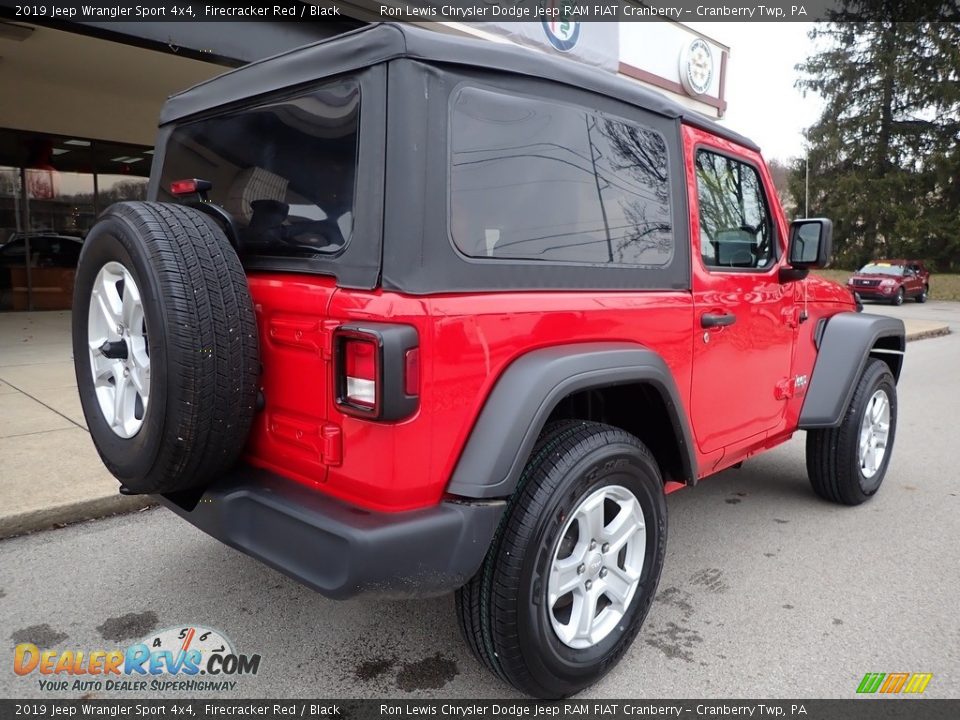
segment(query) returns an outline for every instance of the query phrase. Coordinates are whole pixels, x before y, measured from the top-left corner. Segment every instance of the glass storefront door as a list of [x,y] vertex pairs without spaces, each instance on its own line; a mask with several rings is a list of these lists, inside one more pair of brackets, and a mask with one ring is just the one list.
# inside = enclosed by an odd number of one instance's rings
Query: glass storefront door
[[14,309],[14,275],[26,276],[26,245],[15,241],[23,236],[25,207],[23,200],[22,173],[20,168],[0,166],[0,311]]
[[116,201],[144,199],[152,152],[151,148],[109,142],[0,129],[0,311],[19,310],[62,310],[71,308],[75,271],[81,247],[99,212]]

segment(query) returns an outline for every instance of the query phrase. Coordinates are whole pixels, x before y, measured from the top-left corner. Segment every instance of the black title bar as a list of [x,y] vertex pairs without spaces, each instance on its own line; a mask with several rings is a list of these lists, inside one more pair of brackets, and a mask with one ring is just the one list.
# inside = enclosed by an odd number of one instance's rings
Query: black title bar
[[313,719],[387,720],[391,718],[425,717],[476,720],[554,719],[559,720],[634,720],[646,718],[678,718],[694,720],[715,720],[719,718],[790,718],[809,720],[952,720],[960,716],[960,700],[940,700],[898,697],[879,699],[815,700],[621,700],[568,700],[553,702],[466,700],[241,700],[69,700],[41,699],[20,701],[0,699],[0,718],[187,718],[194,720],[222,720],[226,718]]
[[911,2],[894,2],[887,0],[796,0],[767,2],[700,0],[647,1],[619,0],[394,0],[317,0],[313,1],[287,0],[271,3],[256,0],[249,2],[213,0],[206,2],[168,0],[142,0],[138,2],[115,2],[71,0],[28,2],[0,0],[0,10],[5,18],[25,22],[198,22],[243,21],[319,22],[349,19],[399,21],[520,22],[556,20],[602,22],[642,22],[668,19],[677,21],[802,22],[838,20],[859,21],[960,21],[957,0],[915,0]]

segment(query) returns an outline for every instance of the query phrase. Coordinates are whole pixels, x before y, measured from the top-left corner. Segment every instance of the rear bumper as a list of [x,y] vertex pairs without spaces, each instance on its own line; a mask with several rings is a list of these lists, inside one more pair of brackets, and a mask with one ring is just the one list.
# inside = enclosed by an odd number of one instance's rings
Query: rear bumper
[[401,513],[376,513],[351,506],[269,472],[242,465],[207,489],[191,510],[167,496],[158,498],[170,509],[206,533],[280,571],[331,598],[344,599],[364,592],[403,598],[443,594],[465,584],[480,567],[505,508],[504,501],[473,503],[443,502],[431,508]]

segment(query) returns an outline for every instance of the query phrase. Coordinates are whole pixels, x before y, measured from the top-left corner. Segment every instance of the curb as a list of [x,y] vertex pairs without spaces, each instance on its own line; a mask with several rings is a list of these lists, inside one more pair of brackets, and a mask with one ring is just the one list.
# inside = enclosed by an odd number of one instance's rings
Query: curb
[[925,330],[922,330],[911,333],[907,333],[906,340],[908,342],[936,337],[944,336],[951,333],[950,327],[946,325]]
[[118,494],[103,496],[0,517],[0,540],[38,531],[53,529],[80,522],[102,518],[113,515],[131,513],[158,504],[150,496],[125,496]]

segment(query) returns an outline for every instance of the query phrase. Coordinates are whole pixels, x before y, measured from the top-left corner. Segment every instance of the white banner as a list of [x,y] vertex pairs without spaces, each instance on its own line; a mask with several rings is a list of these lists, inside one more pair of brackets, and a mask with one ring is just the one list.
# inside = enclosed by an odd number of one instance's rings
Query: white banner
[[[513,42],[537,48],[556,55],[568,57],[615,72],[619,70],[619,31],[617,22],[589,22],[571,21],[558,18],[533,22],[477,22],[472,25],[487,32],[505,37]],[[562,4],[556,0],[545,0],[544,5],[558,4],[562,8]]]

